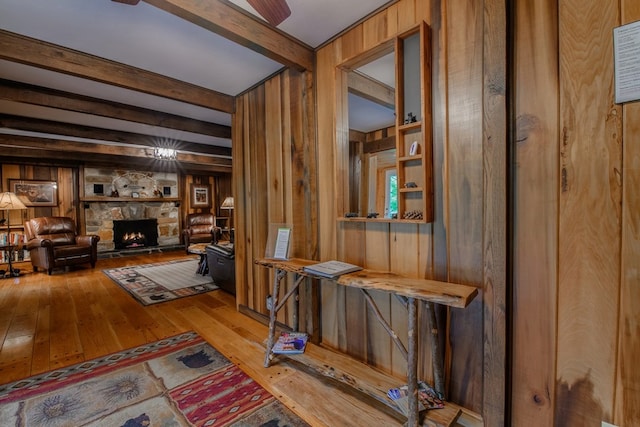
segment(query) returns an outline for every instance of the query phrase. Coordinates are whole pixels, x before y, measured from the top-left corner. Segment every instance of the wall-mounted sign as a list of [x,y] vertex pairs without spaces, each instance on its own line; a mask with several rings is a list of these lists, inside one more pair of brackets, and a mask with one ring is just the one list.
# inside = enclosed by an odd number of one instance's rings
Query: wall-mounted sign
[[639,21],[615,28],[613,32],[614,38],[614,57],[615,79],[615,103],[621,103],[638,100],[640,99],[640,21]]

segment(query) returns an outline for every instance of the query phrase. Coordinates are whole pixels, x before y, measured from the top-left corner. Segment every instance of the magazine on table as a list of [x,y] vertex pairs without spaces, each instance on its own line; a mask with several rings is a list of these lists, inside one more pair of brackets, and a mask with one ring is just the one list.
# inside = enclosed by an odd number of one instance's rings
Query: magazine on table
[[344,274],[362,270],[363,267],[339,261],[334,260],[306,266],[302,269],[306,272],[323,277],[330,278],[336,278]]
[[300,332],[282,332],[273,346],[272,351],[275,354],[300,354],[304,352],[308,338],[308,334]]
[[[420,412],[426,409],[439,409],[444,407],[444,402],[439,394],[433,388],[423,381],[418,381],[418,408]],[[402,387],[390,389],[387,394],[390,399],[393,400],[403,414],[408,416],[409,412],[408,406],[408,386],[406,385],[400,386]]]

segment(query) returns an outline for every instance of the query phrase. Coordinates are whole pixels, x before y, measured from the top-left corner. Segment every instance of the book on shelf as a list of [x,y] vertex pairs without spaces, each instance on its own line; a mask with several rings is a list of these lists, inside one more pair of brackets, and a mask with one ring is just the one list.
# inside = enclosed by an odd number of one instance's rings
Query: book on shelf
[[357,271],[362,270],[362,267],[356,265],[334,260],[324,262],[310,265],[303,268],[303,271],[319,276],[329,278],[336,278],[341,275]]
[[272,351],[275,354],[300,354],[304,352],[308,338],[308,334],[300,332],[282,332],[273,346]]
[[24,244],[26,241],[25,235],[20,232],[9,232],[11,233],[4,232],[0,232],[0,246],[14,245],[15,246]]
[[[429,385],[422,381],[418,381],[418,408],[420,412],[426,409],[439,409],[445,406],[441,396]],[[390,399],[394,401],[400,411],[407,417],[409,413],[408,392],[408,386],[406,385],[400,386],[402,387],[390,389],[387,394]]]

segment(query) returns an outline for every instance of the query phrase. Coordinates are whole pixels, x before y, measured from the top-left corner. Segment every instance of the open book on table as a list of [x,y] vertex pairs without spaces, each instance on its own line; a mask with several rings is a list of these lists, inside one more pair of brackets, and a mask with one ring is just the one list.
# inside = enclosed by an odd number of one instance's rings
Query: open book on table
[[362,270],[362,267],[340,261],[333,260],[303,267],[303,271],[319,276],[329,278],[336,278],[344,274]]

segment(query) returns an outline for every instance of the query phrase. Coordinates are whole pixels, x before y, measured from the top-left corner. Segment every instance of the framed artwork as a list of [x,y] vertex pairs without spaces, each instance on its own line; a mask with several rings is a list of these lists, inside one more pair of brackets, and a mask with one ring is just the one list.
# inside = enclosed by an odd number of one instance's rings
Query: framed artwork
[[206,184],[191,184],[191,208],[211,208],[211,189],[210,185]]
[[23,180],[18,180],[10,179],[9,182],[10,191],[16,194],[27,207],[54,207],[58,205],[57,192],[57,182],[53,181]]

